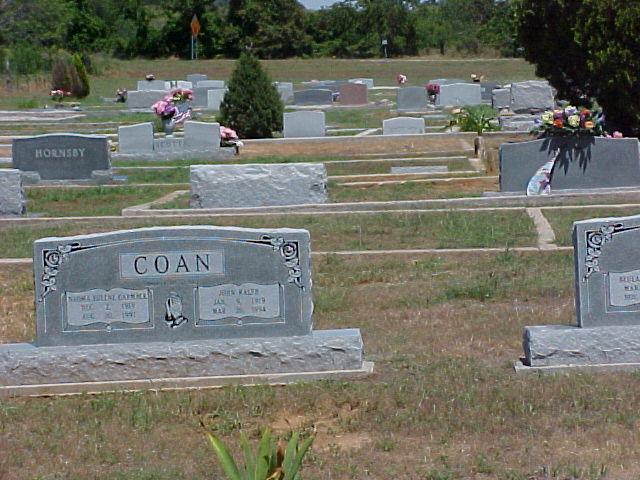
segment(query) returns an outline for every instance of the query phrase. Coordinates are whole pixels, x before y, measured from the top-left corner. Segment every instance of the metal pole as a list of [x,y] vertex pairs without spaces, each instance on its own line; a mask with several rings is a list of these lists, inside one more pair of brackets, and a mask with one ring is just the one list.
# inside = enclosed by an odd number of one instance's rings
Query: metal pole
[[194,60],[194,38],[192,34],[191,39],[191,60]]

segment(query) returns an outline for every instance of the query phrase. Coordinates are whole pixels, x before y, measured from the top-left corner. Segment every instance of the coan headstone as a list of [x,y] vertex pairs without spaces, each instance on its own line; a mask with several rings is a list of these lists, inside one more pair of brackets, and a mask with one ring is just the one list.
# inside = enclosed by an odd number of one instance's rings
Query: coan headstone
[[437,96],[437,105],[442,106],[470,106],[482,104],[481,91],[481,87],[479,84],[461,83],[455,84],[444,84],[440,86],[440,92]]
[[367,85],[360,83],[348,83],[340,85],[339,92],[340,103],[343,105],[364,105],[368,104],[368,89]]
[[418,134],[425,134],[425,118],[405,117],[397,117],[395,118],[383,120],[383,135],[395,135]]
[[43,238],[34,243],[34,264],[36,319],[36,344],[0,344],[0,393],[25,394],[78,393],[84,391],[99,391],[99,382],[109,382],[102,386],[111,390],[216,385],[220,376],[241,376],[231,382],[255,383],[255,375],[276,375],[276,382],[288,373],[311,378],[339,372],[364,371],[361,333],[354,329],[314,331],[309,231],[294,229],[250,229],[204,226],[146,228],[68,237]]
[[130,109],[150,109],[154,103],[164,98],[167,93],[163,90],[143,91],[137,90],[139,91],[131,91],[127,93],[126,106]]
[[541,111],[554,108],[555,102],[552,87],[545,81],[525,81],[527,82],[513,83],[511,86],[511,110],[517,113],[524,113]]
[[333,93],[331,89],[312,89],[297,91],[293,95],[295,105],[329,105],[333,103]]
[[167,86],[165,80],[155,80],[149,81],[145,80],[137,81],[137,90],[140,91],[161,90],[163,91],[167,90]]
[[327,202],[327,174],[324,164],[316,163],[292,163],[288,164],[207,165],[192,165],[190,169],[190,207],[195,208],[236,208],[268,206],[318,204]]
[[374,87],[374,79],[372,78],[352,78],[354,79],[349,79],[349,82],[352,83],[360,84],[364,84],[370,89]]
[[11,215],[21,215],[25,213],[26,209],[26,199],[22,183],[20,171],[16,169],[2,168],[0,171],[0,216]]
[[95,135],[67,134],[47,134],[32,137],[20,138],[14,138],[12,146],[12,159],[13,167],[25,172],[36,172],[41,180],[88,180],[93,178],[92,173],[108,171],[111,169],[109,155],[107,136]]
[[321,111],[300,111],[296,112],[285,112],[283,115],[283,136],[286,138],[313,137],[321,137],[325,136],[325,113]]
[[640,241],[640,215],[631,217],[591,219],[574,223],[573,229],[576,305],[576,326],[550,325],[525,327],[523,344],[525,353],[522,370],[530,367],[551,370],[558,367],[583,366],[596,366],[640,368],[640,257],[637,246]]
[[184,147],[188,150],[209,150],[213,151],[220,149],[220,127],[219,123],[211,123],[191,121],[187,121],[184,125]]
[[219,111],[222,102],[227,91],[226,89],[212,89],[207,91],[207,109],[215,111]]
[[602,137],[581,136],[574,138],[555,137],[524,142],[502,144],[499,149],[500,167],[500,188],[502,192],[525,192],[529,181],[536,171],[554,156],[556,151],[561,150],[551,174],[551,191],[625,187],[640,187],[640,144],[636,138],[611,139]]
[[426,90],[424,87],[405,87],[397,89],[397,111],[427,111],[428,101]]
[[118,151],[123,154],[142,153],[153,153],[153,141],[154,137],[153,132],[153,124],[149,122],[145,123],[118,127]]
[[187,81],[192,83],[192,86],[197,86],[198,81],[203,81],[208,79],[207,75],[201,74],[188,74],[186,78]]

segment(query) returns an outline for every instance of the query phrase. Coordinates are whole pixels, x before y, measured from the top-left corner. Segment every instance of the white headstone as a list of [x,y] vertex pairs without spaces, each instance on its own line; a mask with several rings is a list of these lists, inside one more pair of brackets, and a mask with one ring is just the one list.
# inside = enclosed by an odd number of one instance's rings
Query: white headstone
[[397,117],[391,119],[383,120],[383,135],[395,135],[418,134],[425,134],[425,118],[405,117]]
[[290,112],[284,113],[284,127],[283,134],[285,138],[308,137],[321,137],[325,136],[325,113],[321,111],[299,111],[297,112]]

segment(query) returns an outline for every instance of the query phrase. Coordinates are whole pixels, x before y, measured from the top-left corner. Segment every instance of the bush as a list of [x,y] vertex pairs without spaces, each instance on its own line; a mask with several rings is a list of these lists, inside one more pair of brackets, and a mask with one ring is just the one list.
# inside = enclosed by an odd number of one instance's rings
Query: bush
[[271,138],[274,131],[281,131],[284,107],[277,90],[268,74],[262,68],[257,58],[252,55],[243,53],[240,57],[229,81],[228,90],[221,104],[220,109],[219,121],[226,126],[235,130],[241,138]]
[[85,67],[79,54],[70,55],[65,52],[59,52],[54,60],[52,68],[52,90],[60,89],[71,93],[75,98],[84,98],[90,94],[90,87],[88,78]]
[[76,82],[73,86],[71,91],[72,95],[78,98],[84,98],[88,96],[90,92],[90,86],[88,76],[83,62],[79,54],[73,54],[72,59],[73,67],[75,68],[76,76]]

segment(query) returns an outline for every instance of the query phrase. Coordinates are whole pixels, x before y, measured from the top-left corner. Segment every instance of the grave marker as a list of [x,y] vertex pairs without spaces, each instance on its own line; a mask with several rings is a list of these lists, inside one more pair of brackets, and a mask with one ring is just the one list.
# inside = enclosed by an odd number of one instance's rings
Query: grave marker
[[150,122],[145,123],[118,127],[118,148],[119,152],[128,154],[133,153],[146,153],[150,154],[154,152],[153,131],[153,124]]
[[199,81],[203,81],[208,79],[207,75],[201,74],[188,74],[186,78],[187,81],[193,83],[191,84],[195,87]]
[[460,83],[455,84],[444,84],[440,86],[440,92],[437,96],[437,105],[442,106],[470,106],[482,104],[481,89],[480,84]]
[[313,137],[321,137],[325,136],[325,113],[321,111],[300,111],[296,112],[285,112],[283,115],[283,136],[286,138]]
[[383,120],[383,135],[395,135],[418,134],[425,134],[425,118],[405,117],[397,117],[395,118]]
[[397,89],[397,111],[423,111],[427,110],[428,102],[427,93],[425,87],[405,87]]
[[333,92],[329,89],[308,89],[294,92],[294,105],[329,105],[333,103]]
[[340,85],[339,90],[340,103],[343,105],[364,105],[368,104],[368,89],[367,85],[360,83],[350,83],[346,84]]
[[21,172],[16,169],[2,168],[0,171],[0,216],[7,215],[23,215],[26,211],[26,199],[22,183]]
[[527,81],[525,82],[513,83],[511,86],[511,111],[518,113],[525,113],[554,109],[555,103],[552,87],[545,81]]

